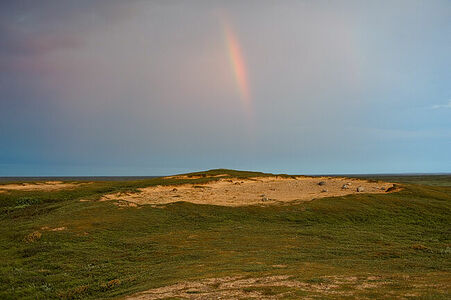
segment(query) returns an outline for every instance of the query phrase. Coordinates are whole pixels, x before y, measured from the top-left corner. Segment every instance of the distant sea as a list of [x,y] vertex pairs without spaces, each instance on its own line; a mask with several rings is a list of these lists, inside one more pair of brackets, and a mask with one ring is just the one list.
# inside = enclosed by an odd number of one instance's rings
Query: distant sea
[[[0,177],[0,182],[27,182],[40,181],[129,181],[162,177],[164,176],[51,176],[23,177],[17,176],[19,177]],[[315,174],[310,175],[308,174],[295,174],[298,175],[303,175],[315,177],[327,176],[336,177],[375,177],[408,176],[451,176],[451,173],[389,173],[385,174],[381,173],[376,174],[323,174],[325,175]],[[169,176],[171,175],[164,175]]]

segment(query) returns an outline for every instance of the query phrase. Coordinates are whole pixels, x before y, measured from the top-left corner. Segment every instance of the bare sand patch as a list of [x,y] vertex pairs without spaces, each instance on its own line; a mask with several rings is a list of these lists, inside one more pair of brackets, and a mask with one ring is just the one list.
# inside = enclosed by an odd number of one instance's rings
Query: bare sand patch
[[112,200],[125,201],[139,205],[148,204],[156,205],[184,201],[199,204],[205,204],[227,206],[263,205],[299,201],[307,201],[318,198],[341,196],[357,193],[384,193],[394,184],[385,182],[370,182],[366,180],[334,177],[284,177],[272,176],[270,177],[258,177],[246,179],[232,178],[223,178],[203,184],[191,184],[155,186],[141,188],[138,192],[106,194],[102,197],[101,201]]
[[[349,278],[344,276],[340,277],[324,277],[319,283],[311,282],[305,282],[294,279],[286,275],[278,275],[265,277],[247,278],[238,276],[234,277],[212,278],[196,281],[189,281],[149,290],[126,297],[125,300],[146,300],[171,298],[194,299],[279,299],[284,296],[295,296],[296,290],[312,293],[312,296],[319,296],[332,295],[340,297],[354,295],[358,287],[361,289],[376,289],[388,283],[385,281],[381,281],[368,286],[369,278]],[[264,288],[276,288],[284,287],[290,289],[276,289],[274,293],[268,293]],[[349,289],[349,286],[353,286],[354,290]]]
[[88,183],[65,183],[61,181],[45,181],[47,182],[25,183],[20,183],[8,184],[0,185],[0,192],[10,191],[14,190],[33,191],[49,191],[63,189],[67,189],[74,188],[81,185],[90,184]]
[[53,228],[46,226],[42,227],[41,226],[41,230],[48,231],[63,231],[67,229],[66,227],[59,227]]

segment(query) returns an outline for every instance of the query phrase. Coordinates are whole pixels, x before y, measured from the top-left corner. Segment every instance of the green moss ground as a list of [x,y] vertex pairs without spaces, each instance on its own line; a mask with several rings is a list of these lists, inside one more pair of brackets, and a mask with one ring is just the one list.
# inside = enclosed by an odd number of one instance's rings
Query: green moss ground
[[[403,184],[403,191],[387,194],[363,194],[332,198],[325,198],[294,205],[278,206],[221,207],[180,202],[160,207],[119,208],[111,202],[94,201],[105,193],[129,190],[151,185],[181,183],[185,180],[165,180],[160,178],[122,182],[98,182],[72,189],[49,192],[15,191],[0,194],[0,299],[82,298],[86,299],[119,297],[140,291],[188,280],[235,275],[254,277],[285,274],[304,282],[322,282],[333,276],[356,276],[359,280],[373,275],[387,283],[375,289],[355,289],[355,285],[347,288],[355,290],[354,297],[382,298],[389,295],[415,299],[446,299],[450,297],[451,279],[451,176],[418,176],[418,178],[397,177],[389,179]],[[231,176],[248,177],[257,174],[228,170],[214,170],[200,173],[212,175],[227,173]],[[274,295],[287,290],[279,287],[267,287],[265,292]],[[307,292],[294,289],[291,294],[293,298],[305,296]],[[67,227],[62,231],[41,230],[45,226],[52,228]],[[205,177],[194,181],[200,183],[212,179]],[[312,295],[325,298],[335,298],[330,295]],[[81,203],[79,199],[92,199]]]

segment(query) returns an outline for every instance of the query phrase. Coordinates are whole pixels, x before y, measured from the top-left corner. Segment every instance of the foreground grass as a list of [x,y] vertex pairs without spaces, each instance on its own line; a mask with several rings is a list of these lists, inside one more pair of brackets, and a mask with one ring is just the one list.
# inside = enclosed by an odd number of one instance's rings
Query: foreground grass
[[[260,207],[226,207],[177,203],[160,207],[119,208],[111,202],[79,202],[80,198],[96,200],[104,193],[131,190],[147,185],[182,183],[183,180],[152,179],[129,182],[98,182],[74,189],[49,192],[18,192],[0,193],[0,299],[33,298],[115,298],[152,288],[168,285],[182,281],[233,275],[251,277],[289,275],[305,283],[326,284],[338,276],[356,278],[354,285],[340,286],[338,293],[308,292],[281,287],[247,288],[261,290],[263,295],[276,295],[280,293],[293,298],[307,295],[330,298],[343,298],[339,292],[352,291],[350,298],[402,296],[406,298],[442,299],[449,298],[451,269],[450,254],[451,188],[446,179],[440,178],[440,186],[433,186],[434,179],[421,177],[420,181],[429,185],[406,183],[402,192],[373,195],[362,194],[336,198],[325,198],[293,205]],[[372,277],[385,284],[361,288],[358,283]],[[251,173],[224,170],[210,171],[213,175],[227,172],[233,176],[255,176]],[[65,230],[53,231],[48,229],[63,227]],[[211,180],[202,177],[195,182]]]

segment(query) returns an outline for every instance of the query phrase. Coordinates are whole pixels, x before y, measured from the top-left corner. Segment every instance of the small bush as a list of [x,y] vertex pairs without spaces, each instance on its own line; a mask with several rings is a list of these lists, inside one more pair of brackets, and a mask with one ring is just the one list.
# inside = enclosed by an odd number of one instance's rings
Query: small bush
[[114,279],[107,282],[108,283],[101,284],[101,289],[102,291],[106,291],[112,289],[121,284],[121,281],[118,279]]
[[411,247],[411,248],[415,250],[420,251],[432,253],[433,252],[432,249],[421,244],[416,244]]
[[41,239],[42,235],[39,231],[35,231],[31,233],[24,238],[24,241],[30,243],[34,242]]
[[20,198],[16,200],[16,206],[28,206],[40,204],[42,201],[39,199],[27,197],[23,197],[25,198]]

